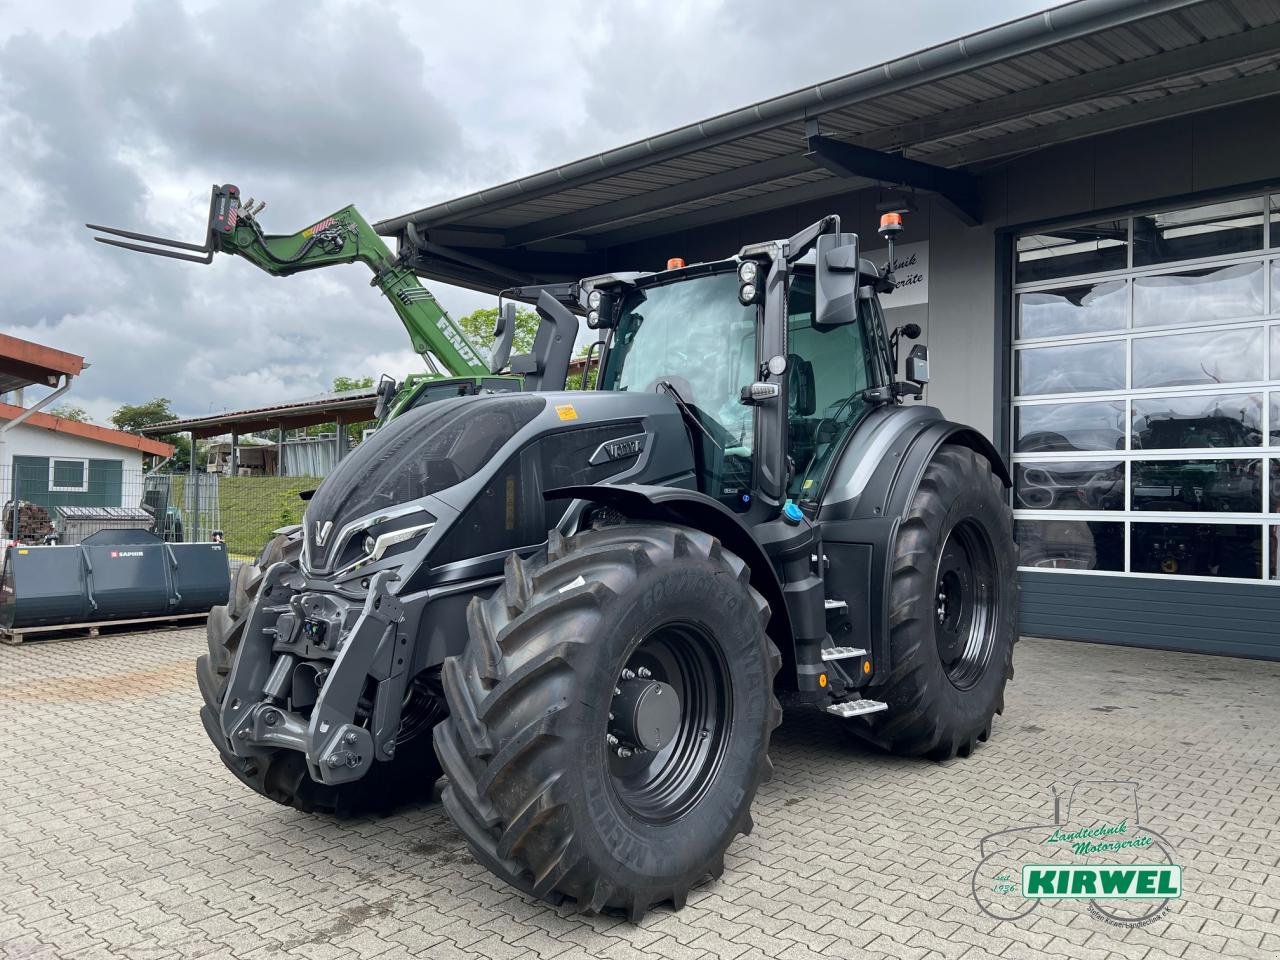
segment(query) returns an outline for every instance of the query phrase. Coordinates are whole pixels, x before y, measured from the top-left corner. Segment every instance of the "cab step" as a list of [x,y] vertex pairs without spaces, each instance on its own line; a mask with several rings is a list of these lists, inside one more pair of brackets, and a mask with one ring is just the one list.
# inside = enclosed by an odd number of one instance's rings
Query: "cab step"
[[848,718],[888,710],[888,704],[879,700],[859,699],[829,705],[826,709],[827,712],[842,718]]
[[859,658],[864,657],[868,654],[865,649],[853,647],[836,646],[821,649],[821,657],[823,661],[833,661],[852,658]]
[[846,601],[835,599],[824,599],[824,609],[828,612],[833,612],[844,611],[848,609],[848,605]]

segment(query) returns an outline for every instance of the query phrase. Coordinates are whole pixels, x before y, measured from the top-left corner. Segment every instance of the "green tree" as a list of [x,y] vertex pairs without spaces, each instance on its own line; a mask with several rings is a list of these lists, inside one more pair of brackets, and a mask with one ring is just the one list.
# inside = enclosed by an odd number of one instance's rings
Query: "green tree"
[[[498,308],[480,308],[456,320],[469,341],[486,355],[491,351],[493,343],[493,333],[498,317]],[[512,347],[512,355],[530,352],[540,321],[535,310],[518,308],[516,312],[516,330]]]
[[91,422],[91,419],[84,408],[67,403],[54,406],[47,411],[51,415],[66,420],[87,423]]
[[138,434],[143,428],[177,418],[176,414],[171,410],[169,398],[158,397],[141,404],[125,404],[116,409],[110,419],[113,426],[117,429]]
[[337,376],[333,379],[332,386],[333,392],[342,392],[354,390],[371,388],[374,384],[374,378],[371,376],[357,377]]
[[[116,409],[109,420],[116,429],[138,434],[145,428],[177,418],[170,407],[168,398],[158,397],[141,404],[125,404]],[[182,434],[173,434],[154,437],[163,442],[171,444],[175,447],[175,451],[169,463],[169,469],[173,472],[182,472],[190,468],[191,446],[189,436]]]
[[[593,389],[598,379],[599,370],[600,350],[592,352],[590,369],[587,378],[587,383],[584,387],[582,372],[570,372],[566,378],[566,390],[572,390]],[[575,359],[581,360],[587,356],[591,345],[585,345],[577,352]]]

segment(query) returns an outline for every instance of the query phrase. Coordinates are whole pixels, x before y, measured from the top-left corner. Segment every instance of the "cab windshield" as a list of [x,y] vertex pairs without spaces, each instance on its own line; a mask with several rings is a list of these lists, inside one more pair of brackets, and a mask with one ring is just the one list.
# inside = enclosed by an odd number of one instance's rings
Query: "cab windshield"
[[[626,298],[606,356],[600,383],[601,389],[667,392],[683,402],[696,421],[699,489],[725,503],[741,506],[753,491],[755,407],[740,403],[741,388],[756,380],[758,307],[739,303],[736,263],[727,261],[723,271],[631,290]],[[855,324],[821,332],[813,328],[814,288],[812,271],[800,269],[793,276],[788,303],[789,453],[792,462],[789,495],[797,499],[815,499],[843,438],[866,410],[861,391],[875,384],[871,363],[874,330],[870,311]]]

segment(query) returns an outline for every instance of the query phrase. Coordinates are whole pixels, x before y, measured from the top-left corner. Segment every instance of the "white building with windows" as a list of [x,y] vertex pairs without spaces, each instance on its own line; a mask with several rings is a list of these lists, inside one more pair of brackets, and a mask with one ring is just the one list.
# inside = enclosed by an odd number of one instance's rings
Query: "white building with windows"
[[[37,412],[5,432],[0,462],[0,501],[21,500],[50,509],[60,506],[138,506],[141,475],[148,458],[165,458],[173,452],[170,445],[125,432]],[[22,407],[0,402],[0,428],[24,412]]]

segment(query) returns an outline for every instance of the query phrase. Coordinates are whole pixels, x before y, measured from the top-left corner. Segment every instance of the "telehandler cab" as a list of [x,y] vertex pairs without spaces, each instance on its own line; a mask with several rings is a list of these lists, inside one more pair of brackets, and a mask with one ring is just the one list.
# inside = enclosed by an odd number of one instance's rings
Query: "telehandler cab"
[[[887,333],[878,299],[894,282],[859,254],[858,238],[829,216],[788,240],[750,245],[728,260],[592,278],[555,292],[533,289],[543,326],[533,352],[512,365],[544,377],[569,363],[563,341],[580,314],[605,336],[596,391],[511,393],[444,400],[394,418],[329,474],[309,502],[300,535],[279,538],[267,549],[234,609],[209,621],[209,653],[197,662],[204,726],[231,771],[256,792],[305,811],[357,812],[426,794],[444,771],[443,804],[481,862],[520,890],[589,911],[622,910],[635,918],[662,901],[681,907],[692,885],[722,873],[727,845],[751,828],[751,800],[770,774],[769,739],[787,704],[830,712],[850,734],[890,752],[941,759],[967,755],[989,736],[1011,672],[1018,600],[1007,471],[983,436],[903,397],[920,394],[929,375],[925,348],[912,348],[906,381],[897,380],[896,335]],[[495,370],[509,353],[510,310],[495,356]]]

